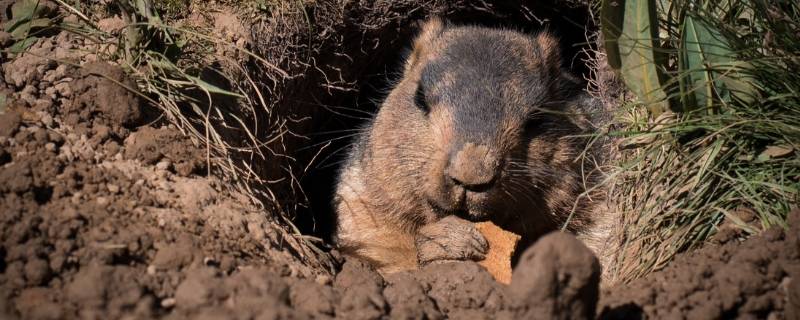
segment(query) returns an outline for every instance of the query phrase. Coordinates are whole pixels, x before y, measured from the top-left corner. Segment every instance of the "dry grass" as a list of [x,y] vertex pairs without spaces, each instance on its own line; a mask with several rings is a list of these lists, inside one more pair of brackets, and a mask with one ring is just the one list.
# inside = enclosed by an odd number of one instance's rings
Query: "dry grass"
[[[675,110],[654,117],[646,105],[624,97],[620,97],[621,110],[614,123],[620,127],[607,135],[619,142],[620,156],[609,176],[616,178],[609,182],[612,201],[622,210],[621,235],[623,245],[609,271],[622,281],[628,281],[663,267],[678,253],[703,245],[716,231],[721,222],[728,221],[750,234],[775,226],[784,226],[786,214],[800,201],[800,79],[796,73],[800,61],[797,57],[800,9],[796,4],[773,4],[764,2],[732,1],[702,6],[675,0],[658,9],[661,16],[661,49],[669,58],[663,68],[673,80],[663,86]],[[730,93],[721,89],[721,82],[732,75],[708,69],[686,69],[680,64],[683,18],[689,15],[723,35],[714,42],[724,41],[740,63],[751,67],[735,69],[751,88],[735,88]],[[715,90],[707,105],[698,107],[698,101],[688,102],[697,92],[679,90],[678,81],[698,71],[714,76],[712,84],[705,87]],[[743,211],[755,211],[756,223],[744,223],[738,216]]]
[[[183,20],[170,20],[161,16],[162,8],[154,6],[151,1],[135,0],[117,0],[107,7],[95,7],[91,3],[59,1],[62,10],[78,16],[78,22],[62,25],[62,29],[78,34],[92,44],[93,52],[99,59],[119,64],[136,82],[139,88],[128,88],[139,94],[148,104],[162,111],[164,121],[172,124],[206,151],[208,174],[223,179],[235,190],[251,198],[252,203],[260,207],[288,232],[282,236],[287,246],[299,257],[306,259],[310,265],[328,269],[332,264],[330,256],[319,248],[319,239],[301,234],[288,216],[286,205],[292,203],[292,194],[285,194],[287,184],[298,185],[296,178],[287,172],[295,162],[288,153],[283,141],[294,134],[290,130],[291,118],[277,109],[273,91],[281,82],[290,78],[289,74],[272,62],[248,49],[246,43],[233,41],[207,23],[188,23]],[[119,31],[107,32],[99,29],[100,19],[115,14],[124,18],[124,27]],[[252,78],[251,67],[264,71],[259,79]],[[274,170],[266,175],[264,170]]]

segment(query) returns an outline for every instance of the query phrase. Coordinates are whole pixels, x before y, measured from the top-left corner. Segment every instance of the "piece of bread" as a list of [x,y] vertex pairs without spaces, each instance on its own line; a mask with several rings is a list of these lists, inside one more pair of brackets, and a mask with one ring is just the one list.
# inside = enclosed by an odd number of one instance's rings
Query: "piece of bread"
[[486,258],[478,263],[487,269],[487,270],[499,283],[510,284],[512,276],[511,258],[521,237],[518,235],[502,229],[491,222],[480,222],[475,224],[478,230],[485,238],[489,244],[489,250],[486,255]]

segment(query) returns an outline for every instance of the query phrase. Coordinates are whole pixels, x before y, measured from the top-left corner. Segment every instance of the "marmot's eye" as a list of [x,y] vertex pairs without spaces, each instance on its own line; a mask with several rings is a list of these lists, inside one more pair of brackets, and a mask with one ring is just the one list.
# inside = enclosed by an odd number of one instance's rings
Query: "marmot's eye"
[[424,90],[422,84],[419,84],[416,91],[415,95],[414,100],[415,105],[426,114],[429,112],[429,106],[427,103]]

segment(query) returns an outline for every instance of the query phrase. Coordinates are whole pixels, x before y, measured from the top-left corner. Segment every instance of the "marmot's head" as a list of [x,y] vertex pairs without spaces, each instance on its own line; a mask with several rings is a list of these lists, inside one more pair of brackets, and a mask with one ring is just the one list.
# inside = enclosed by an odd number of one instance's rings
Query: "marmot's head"
[[[499,215],[518,215],[524,212],[550,210],[560,204],[554,202],[573,201],[579,183],[573,173],[577,167],[574,160],[583,148],[573,136],[582,133],[581,127],[570,114],[566,100],[580,92],[572,79],[562,71],[558,43],[550,34],[543,33],[533,36],[513,31],[468,26],[452,27],[435,18],[424,23],[405,65],[402,78],[386,99],[373,122],[366,155],[383,190],[393,194],[391,198],[409,202],[419,198],[419,206],[438,216],[454,214],[473,220],[494,219]],[[569,187],[558,187],[567,180]],[[550,216],[559,214],[541,212]]]

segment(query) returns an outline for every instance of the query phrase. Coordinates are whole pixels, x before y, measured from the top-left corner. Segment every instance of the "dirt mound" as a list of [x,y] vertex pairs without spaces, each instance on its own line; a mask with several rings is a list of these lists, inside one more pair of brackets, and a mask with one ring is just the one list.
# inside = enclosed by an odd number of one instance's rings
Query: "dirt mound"
[[795,319],[800,315],[800,304],[798,286],[800,279],[800,211],[796,210],[789,217],[790,229],[786,231],[776,228],[767,231],[763,234],[741,242],[733,240],[718,246],[710,245],[699,250],[679,256],[665,269],[629,284],[603,292],[601,303],[601,319],[655,318],[726,319],[734,318]]
[[[133,86],[119,67],[104,63],[89,63],[79,68],[38,58],[40,54],[52,54],[75,40],[63,34],[56,38],[41,40],[26,54],[2,66],[10,101],[0,117],[0,196],[0,304],[0,313],[28,319],[150,317],[169,314],[194,314],[200,305],[213,304],[216,290],[267,295],[268,284],[252,280],[283,276],[306,278],[330,275],[296,240],[251,204],[249,198],[228,190],[224,183],[205,175],[205,153],[172,127],[138,127],[152,110],[145,110],[136,95],[119,85]],[[214,284],[212,292],[205,296],[191,286],[198,281]],[[62,57],[67,61],[80,59],[74,55]]]
[[[4,160],[0,175],[7,183],[0,186],[2,211],[6,213],[0,219],[3,261],[0,282],[4,314],[30,319],[150,317],[259,319],[329,317],[353,319],[402,318],[509,318],[531,309],[525,272],[534,274],[545,260],[522,261],[517,288],[519,299],[476,263],[436,264],[419,271],[397,274],[385,280],[369,265],[357,260],[347,261],[336,276],[297,258],[298,253],[285,245],[291,238],[281,236],[281,230],[268,222],[265,215],[246,206],[249,200],[222,191],[217,180],[180,169],[182,163],[196,164],[200,151],[173,129],[148,127],[125,129],[123,117],[83,116],[85,109],[103,110],[82,100],[83,108],[75,109],[68,104],[54,105],[50,126],[25,118],[17,108],[2,114],[3,131],[14,135],[1,137]],[[560,260],[568,264],[576,259],[597,262],[572,236],[557,235],[530,249],[533,257],[560,257],[559,252],[576,246],[581,254],[567,256]],[[574,274],[594,275],[592,286],[597,287],[596,266],[590,264]],[[77,115],[78,122],[70,125],[63,120]],[[124,110],[133,110],[137,106],[127,105]],[[22,102],[19,108],[31,108]],[[82,135],[74,133],[80,126]]]

